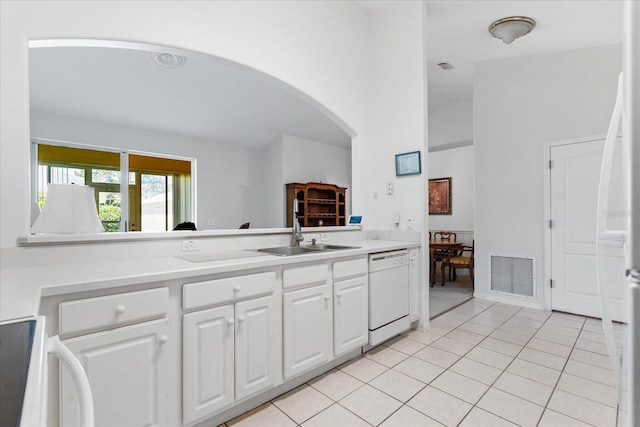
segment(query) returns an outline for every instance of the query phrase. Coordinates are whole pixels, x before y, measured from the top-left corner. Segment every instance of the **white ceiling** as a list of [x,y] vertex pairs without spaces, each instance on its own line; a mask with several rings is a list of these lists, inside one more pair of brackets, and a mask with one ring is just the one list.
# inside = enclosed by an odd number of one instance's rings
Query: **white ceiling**
[[[148,52],[126,49],[104,48],[33,48],[30,55],[31,103],[32,109],[191,136],[197,138],[262,147],[284,133],[347,148],[351,138],[329,118],[303,100],[247,70],[217,62],[188,58],[183,67],[170,69],[153,64]],[[429,111],[434,111],[453,101],[473,99],[473,64],[484,61],[620,43],[622,39],[622,2],[613,0],[527,1],[427,1],[427,42]],[[493,20],[514,15],[525,15],[537,20],[537,25],[532,33],[507,45],[491,36],[487,30]],[[354,2],[365,11],[382,13],[396,2],[367,0]],[[449,71],[441,70],[436,64],[443,61],[450,61],[456,68]]]
[[[505,1],[427,1],[427,60],[429,111],[434,111],[453,101],[471,100],[473,96],[473,76],[474,64],[491,60],[556,52],[575,49],[622,43],[622,1],[611,0],[601,1],[591,0],[581,1],[577,0]],[[509,16],[527,16],[536,20],[536,27],[531,33],[508,44],[489,35],[488,28],[493,21]],[[450,61],[456,68],[448,71],[442,70],[436,63]]]
[[340,147],[350,147],[351,138],[329,118],[304,100],[259,76],[257,72],[223,63],[189,57],[180,68],[164,68],[154,63],[147,51],[117,48],[72,47],[31,48],[30,55],[30,85],[31,109],[193,137],[213,141],[251,146],[266,146],[284,133]]

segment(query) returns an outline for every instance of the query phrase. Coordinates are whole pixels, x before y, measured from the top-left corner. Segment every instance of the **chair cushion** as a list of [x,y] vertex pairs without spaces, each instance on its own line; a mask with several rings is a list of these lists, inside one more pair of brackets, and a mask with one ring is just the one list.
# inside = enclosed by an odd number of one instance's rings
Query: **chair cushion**
[[470,264],[471,259],[468,257],[461,257],[457,256],[459,257],[453,257],[449,258],[448,262],[450,265],[457,266],[469,266]]

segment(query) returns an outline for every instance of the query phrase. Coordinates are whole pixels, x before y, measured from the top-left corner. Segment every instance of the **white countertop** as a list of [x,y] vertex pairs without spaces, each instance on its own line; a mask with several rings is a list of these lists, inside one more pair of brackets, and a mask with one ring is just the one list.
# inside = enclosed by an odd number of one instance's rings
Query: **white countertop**
[[[41,297],[126,286],[152,282],[251,269],[273,267],[304,262],[329,260],[376,252],[407,248],[420,247],[418,242],[378,240],[363,240],[359,241],[334,242],[342,245],[359,247],[359,248],[291,256],[281,256],[265,255],[245,257],[224,259],[213,261],[193,262],[174,256],[143,258],[128,260],[73,263],[32,267],[3,269],[0,273],[0,320],[6,320],[37,315]],[[211,253],[213,258],[222,252]]]

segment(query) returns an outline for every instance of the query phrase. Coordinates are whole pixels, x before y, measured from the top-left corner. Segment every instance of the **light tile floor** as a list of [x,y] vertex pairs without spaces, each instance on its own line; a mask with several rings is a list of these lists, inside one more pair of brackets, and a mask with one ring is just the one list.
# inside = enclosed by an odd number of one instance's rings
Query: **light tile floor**
[[429,298],[429,313],[432,318],[437,316],[469,300],[473,297],[473,287],[469,275],[461,272],[455,282],[451,281],[446,281],[444,286],[440,286],[441,278],[440,274],[436,274],[436,284],[430,287]]
[[[554,313],[473,299],[431,321],[433,326],[429,332],[411,331],[393,339],[357,358],[227,423],[228,427],[271,426],[325,426],[329,427],[372,426],[515,426],[616,426],[617,396],[600,320],[562,313]],[[622,343],[625,326],[617,324],[615,329],[619,347]]]

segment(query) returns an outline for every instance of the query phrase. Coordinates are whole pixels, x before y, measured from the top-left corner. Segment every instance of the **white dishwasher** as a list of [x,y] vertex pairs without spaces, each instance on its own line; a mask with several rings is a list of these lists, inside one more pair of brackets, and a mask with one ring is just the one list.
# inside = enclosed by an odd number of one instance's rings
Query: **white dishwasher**
[[410,328],[409,313],[409,269],[408,250],[393,251],[369,254],[369,345],[374,346],[396,335],[405,331]]

